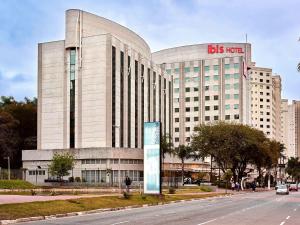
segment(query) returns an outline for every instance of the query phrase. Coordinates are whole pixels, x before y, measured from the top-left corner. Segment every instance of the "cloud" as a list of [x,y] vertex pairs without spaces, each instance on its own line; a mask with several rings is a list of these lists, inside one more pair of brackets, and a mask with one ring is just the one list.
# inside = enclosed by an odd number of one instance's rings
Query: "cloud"
[[0,69],[2,73],[1,77],[0,94],[15,93],[22,98],[27,95],[36,95],[37,53],[37,43],[41,42],[64,39],[64,11],[70,8],[79,8],[107,18],[126,26],[137,33],[146,40],[153,52],[154,51],[181,45],[212,42],[243,42],[247,32],[249,42],[252,43],[252,58],[258,66],[271,67],[274,71],[282,76],[283,88],[283,96],[292,99],[300,99],[300,93],[298,89],[300,85],[300,75],[296,70],[296,66],[300,58],[300,43],[296,41],[300,35],[300,15],[298,11],[300,5],[299,1],[287,0],[283,2],[279,0],[267,1],[256,0],[250,1],[230,0],[226,1],[212,0],[189,0],[185,1],[175,0],[124,1],[120,0],[110,1],[77,0],[67,1],[54,0],[50,1],[26,0],[22,1],[12,0],[2,2],[0,6],[0,19],[1,23],[0,30]]

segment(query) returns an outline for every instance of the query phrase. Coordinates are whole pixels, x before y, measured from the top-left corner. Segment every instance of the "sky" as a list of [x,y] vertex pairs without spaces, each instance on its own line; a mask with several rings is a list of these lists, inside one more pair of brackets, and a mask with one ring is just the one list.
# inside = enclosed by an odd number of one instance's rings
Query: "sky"
[[142,1],[134,0],[112,0],[108,1],[100,0],[0,0],[0,95],[10,95],[21,101],[26,96],[31,98],[37,96],[37,43],[64,39],[65,10],[72,8],[81,9],[112,20],[129,28],[141,36],[149,45],[152,51],[183,45],[218,42],[245,42],[245,34],[252,45],[252,61],[256,62],[256,66],[272,68],[274,73],[281,75],[282,81],[282,97],[291,100],[300,100],[300,74],[297,70],[297,65],[300,60],[300,44],[299,40],[300,34],[300,0],[253,0],[249,1],[233,0],[149,0]]

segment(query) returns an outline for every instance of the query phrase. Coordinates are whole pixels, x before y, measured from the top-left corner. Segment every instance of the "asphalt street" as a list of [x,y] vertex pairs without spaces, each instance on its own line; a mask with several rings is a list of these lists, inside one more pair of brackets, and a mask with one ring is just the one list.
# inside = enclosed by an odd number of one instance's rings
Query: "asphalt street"
[[218,197],[207,199],[175,203],[171,204],[139,208],[130,209],[86,215],[40,221],[22,224],[31,225],[76,225],[80,224],[89,225],[116,225],[120,224],[129,225],[159,225],[163,224],[182,225],[202,225],[206,224],[213,225],[231,225],[235,224],[244,225],[267,225],[271,224],[278,225],[295,225],[300,224],[300,192],[291,192],[290,195],[276,195],[274,190],[269,192],[247,193],[225,197]]

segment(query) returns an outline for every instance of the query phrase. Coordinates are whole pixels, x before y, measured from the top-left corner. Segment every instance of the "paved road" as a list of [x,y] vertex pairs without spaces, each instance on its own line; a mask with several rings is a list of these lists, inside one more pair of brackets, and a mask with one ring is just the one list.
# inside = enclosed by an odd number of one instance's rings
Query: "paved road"
[[249,193],[225,197],[199,200],[187,202],[182,202],[173,204],[140,208],[86,215],[65,218],[61,218],[24,224],[31,225],[43,224],[52,225],[76,225],[80,224],[89,225],[153,225],[169,224],[176,225],[231,225],[235,224],[250,225],[272,225],[286,225],[290,224],[293,225],[300,224],[300,193],[293,192],[286,196],[277,196],[272,192]]

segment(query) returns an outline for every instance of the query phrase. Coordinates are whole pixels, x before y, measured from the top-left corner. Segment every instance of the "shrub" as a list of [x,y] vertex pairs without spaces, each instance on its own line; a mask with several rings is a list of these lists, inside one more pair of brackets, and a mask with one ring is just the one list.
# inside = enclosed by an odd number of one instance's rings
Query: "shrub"
[[204,192],[212,192],[212,188],[211,188],[207,186],[200,186],[200,190]]
[[145,194],[141,194],[141,198],[142,200],[146,200],[147,196]]
[[31,189],[36,187],[32,184],[26,181],[20,180],[0,180],[0,189]]
[[176,190],[174,187],[170,187],[169,190],[169,194],[175,194]]
[[33,196],[37,195],[37,192],[36,191],[32,189],[31,192],[32,197]]
[[129,199],[130,198],[130,194],[125,191],[124,190],[123,195],[124,199]]
[[81,178],[79,177],[75,177],[75,182],[81,182]]
[[70,182],[74,182],[74,177],[69,177],[68,180]]

